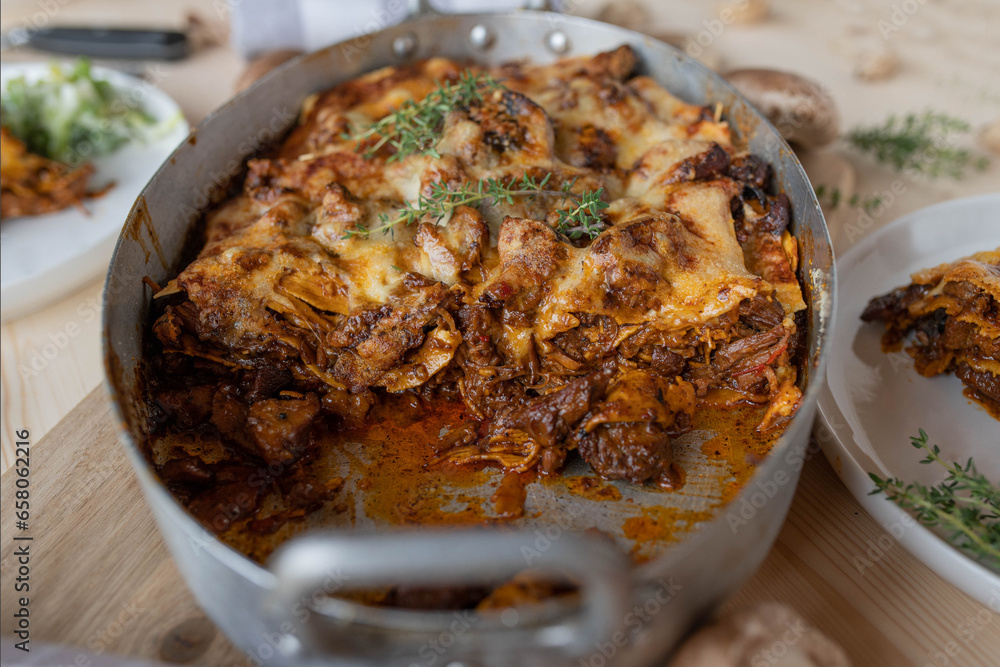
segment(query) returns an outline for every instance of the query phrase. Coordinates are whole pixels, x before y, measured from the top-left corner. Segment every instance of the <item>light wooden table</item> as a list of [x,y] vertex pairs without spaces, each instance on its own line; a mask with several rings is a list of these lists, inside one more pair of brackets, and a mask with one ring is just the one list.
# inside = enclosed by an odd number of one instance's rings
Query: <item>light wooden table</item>
[[[1000,118],[1000,2],[912,3],[917,9],[901,15],[893,9],[907,2],[851,0],[774,1],[770,18],[757,25],[724,24],[716,20],[716,6],[694,0],[646,1],[652,16],[649,33],[688,32],[721,61],[721,68],[764,67],[791,69],[823,82],[838,102],[845,127],[879,122],[889,114],[931,109],[961,116],[978,128]],[[951,665],[1000,664],[1000,618],[969,642],[957,644],[958,654],[948,657],[948,641],[962,641],[963,624],[985,609],[951,588],[894,544],[875,568],[861,576],[852,574],[852,561],[883,535],[844,490],[824,462],[814,461],[808,466],[789,521],[763,569],[731,604],[769,598],[788,600],[818,626],[846,645],[858,665],[939,664],[946,658]],[[36,443],[102,381],[99,339],[100,283],[84,285],[61,301],[0,328],[0,371],[2,375],[0,471],[10,466],[14,431],[27,427]],[[819,159],[814,174],[827,174],[839,156],[854,166],[859,194],[866,197],[894,189],[900,193],[868,223],[846,205],[827,212],[836,248],[841,252],[860,236],[916,208],[955,197],[1000,190],[1000,160],[961,181],[915,181],[883,169],[836,146]],[[224,3],[187,4],[178,0],[62,0],[47,9],[32,0],[6,0],[0,20],[0,28],[7,29],[43,12],[50,22],[180,26],[189,7],[213,22]],[[193,126],[226,98],[244,63],[224,46],[201,51],[179,64],[162,65],[161,87],[178,101]],[[899,74],[887,82],[865,83],[852,75],[855,60],[866,50],[894,50],[903,65]],[[602,4],[594,0],[569,1],[574,14],[593,15]],[[4,54],[3,60],[38,58],[37,54]],[[881,653],[866,655],[867,645],[882,646]],[[59,437],[72,438],[72,430],[63,427]],[[842,532],[831,532],[831,524],[844,525]]]

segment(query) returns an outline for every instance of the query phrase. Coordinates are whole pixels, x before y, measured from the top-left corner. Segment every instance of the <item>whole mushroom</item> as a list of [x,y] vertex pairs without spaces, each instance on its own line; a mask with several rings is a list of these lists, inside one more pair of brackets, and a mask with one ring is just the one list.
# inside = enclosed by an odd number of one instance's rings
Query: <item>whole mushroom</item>
[[986,148],[995,154],[1000,155],[1000,118],[983,128],[981,135],[981,139]]
[[240,75],[234,87],[234,92],[238,93],[248,88],[261,77],[282,64],[303,53],[297,50],[286,49],[266,52],[250,62]]
[[854,75],[861,80],[871,82],[885,80],[894,76],[900,68],[900,58],[892,51],[883,49],[883,50],[866,51],[859,55],[854,71]]
[[724,22],[730,22],[736,24],[755,24],[764,21],[770,12],[770,2],[766,0],[728,0],[720,5],[718,13]]
[[634,0],[614,0],[605,4],[597,16],[598,20],[620,26],[631,30],[644,31],[648,30],[651,19],[649,12],[644,5]]
[[727,72],[724,76],[757,108],[766,115],[786,140],[806,148],[815,148],[831,143],[840,135],[839,113],[832,97],[817,83],[794,73],[765,69],[744,69]]
[[741,667],[749,665],[767,664],[776,667],[850,667],[851,663],[842,648],[816,629],[808,626],[804,619],[788,607],[777,603],[765,603],[731,614],[704,627],[685,642],[676,653],[669,667]]

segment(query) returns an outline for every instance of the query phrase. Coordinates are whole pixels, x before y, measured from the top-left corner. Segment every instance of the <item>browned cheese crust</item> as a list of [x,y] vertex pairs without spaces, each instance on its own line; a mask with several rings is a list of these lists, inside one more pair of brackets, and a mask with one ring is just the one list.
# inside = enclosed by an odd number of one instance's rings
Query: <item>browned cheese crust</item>
[[861,317],[866,322],[884,322],[887,328],[882,340],[885,351],[899,350],[907,338],[912,336],[905,350],[914,358],[917,371],[926,377],[953,372],[967,385],[966,394],[980,403],[996,418],[1000,420],[1000,249],[979,253],[952,263],[924,270],[912,276],[912,283],[872,299]]
[[[208,214],[201,253],[158,296],[151,394],[167,429],[205,429],[254,460],[284,465],[304,454],[318,428],[363,427],[371,405],[403,391],[464,404],[471,426],[440,445],[442,462],[484,461],[512,470],[557,473],[575,449],[605,478],[668,484],[672,438],[690,427],[693,411],[746,402],[769,406],[758,429],[771,432],[790,420],[801,400],[796,361],[801,353],[805,304],[797,277],[797,242],[787,229],[791,213],[787,197],[771,195],[769,165],[737,148],[719,110],[684,103],[646,76],[633,76],[636,56],[626,46],[612,52],[540,66],[510,65],[493,72],[507,86],[447,115],[434,156],[415,154],[396,161],[388,144],[370,159],[347,133],[368,126],[408,99],[421,99],[441,81],[455,81],[465,68],[441,57],[404,67],[382,69],[308,98],[297,126],[271,155],[250,160],[243,190]],[[514,183],[526,174],[578,193],[605,189],[604,231],[593,240],[571,240],[556,231],[558,201],[546,196],[457,209],[446,221],[396,227],[392,234],[350,235],[442,183],[450,187],[487,178]]]

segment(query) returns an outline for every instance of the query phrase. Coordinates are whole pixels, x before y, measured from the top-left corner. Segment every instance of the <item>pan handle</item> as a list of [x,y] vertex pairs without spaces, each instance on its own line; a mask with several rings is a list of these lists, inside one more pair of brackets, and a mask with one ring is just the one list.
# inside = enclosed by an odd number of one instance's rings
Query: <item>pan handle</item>
[[[567,533],[555,526],[532,533],[494,530],[418,531],[376,535],[312,534],[287,542],[269,562],[276,581],[266,610],[282,637],[276,648],[296,664],[323,664],[335,658],[351,665],[473,664],[477,665],[575,665],[581,657],[594,652],[622,628],[631,597],[629,560],[618,548],[602,539]],[[573,579],[581,592],[572,604],[551,602],[487,612],[419,611],[369,606],[333,596],[345,591],[356,591],[401,584],[412,586],[489,586],[528,569]]]
[[[443,13],[433,7],[431,0],[407,0],[407,18],[410,19],[422,16],[437,15]],[[525,0],[521,6],[523,9],[545,11],[558,11],[558,3],[554,0]]]

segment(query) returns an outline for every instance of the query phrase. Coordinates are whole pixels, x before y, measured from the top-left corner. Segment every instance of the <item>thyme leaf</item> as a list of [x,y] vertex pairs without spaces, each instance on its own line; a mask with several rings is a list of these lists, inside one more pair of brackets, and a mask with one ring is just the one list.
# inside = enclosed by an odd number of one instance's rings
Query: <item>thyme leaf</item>
[[388,158],[388,162],[398,161],[412,154],[421,154],[441,157],[434,148],[447,114],[455,108],[467,107],[472,103],[483,100],[485,94],[504,87],[487,73],[474,74],[467,70],[462,73],[455,83],[439,83],[436,89],[420,100],[408,100],[384,117],[365,129],[344,135],[345,139],[358,141],[359,148],[369,139],[378,137],[377,141],[363,150],[364,157],[370,159],[385,145],[390,145],[395,152]]
[[926,452],[923,464],[935,463],[945,468],[947,475],[938,485],[926,486],[917,482],[907,483],[895,478],[883,479],[873,473],[868,474],[877,487],[871,494],[881,493],[904,509],[913,513],[919,522],[927,526],[940,526],[948,531],[950,542],[996,572],[1000,570],[1000,487],[979,473],[971,457],[964,465],[954,462],[948,463],[942,459],[938,445],[928,445],[928,434],[921,428],[918,436],[910,438],[913,446]]
[[605,227],[600,211],[609,206],[602,200],[603,188],[578,194],[571,191],[576,180],[563,183],[558,189],[550,185],[552,174],[548,174],[543,178],[537,179],[525,173],[520,180],[507,183],[494,178],[487,178],[452,188],[441,182],[432,184],[429,194],[421,194],[415,202],[405,202],[395,215],[379,214],[379,225],[372,227],[359,226],[345,232],[344,238],[355,236],[367,237],[375,233],[392,233],[397,224],[410,225],[426,220],[437,224],[459,207],[491,202],[494,206],[503,203],[513,206],[515,198],[547,196],[575,202],[576,206],[568,210],[559,209],[559,220],[555,229],[575,240],[586,235],[593,240]]
[[926,111],[921,114],[908,114],[902,117],[893,115],[880,125],[864,128],[856,128],[847,134],[846,139],[855,149],[872,155],[876,161],[890,166],[897,170],[934,177],[947,176],[957,179],[962,178],[968,169],[984,170],[990,162],[986,157],[973,155],[968,149],[955,147],[956,138],[971,131],[972,127],[964,120],[939,113]]

